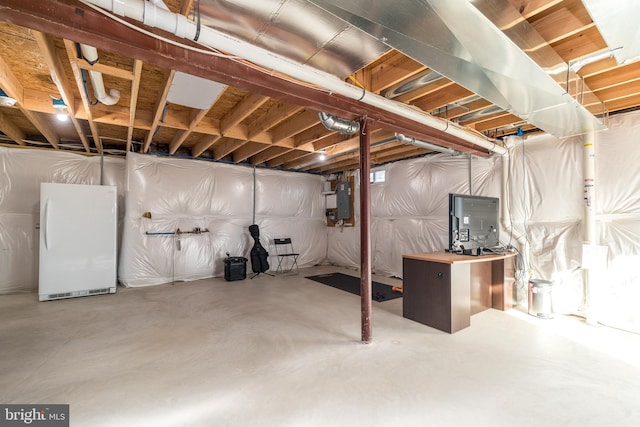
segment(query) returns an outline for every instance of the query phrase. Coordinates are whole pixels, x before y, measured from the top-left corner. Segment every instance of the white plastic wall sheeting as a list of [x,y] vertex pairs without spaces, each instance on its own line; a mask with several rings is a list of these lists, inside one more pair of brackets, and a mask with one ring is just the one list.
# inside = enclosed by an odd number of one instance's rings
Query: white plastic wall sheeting
[[[293,250],[299,254],[298,263],[300,268],[306,267],[322,263],[326,260],[327,242],[326,224],[324,213],[325,205],[324,196],[321,195],[323,179],[319,176],[307,174],[286,172],[262,169],[256,169],[256,221],[260,226],[261,240],[270,255],[269,261],[271,269],[276,270],[278,263],[277,252],[273,242],[274,238],[291,238]],[[282,265],[292,265],[284,260]]]
[[[45,151],[0,147],[0,191],[0,268],[0,294],[35,291],[38,284],[39,213],[40,205],[40,183],[47,182],[85,184],[99,185],[100,181],[101,158],[95,156],[91,157],[72,153],[57,151]],[[104,184],[117,186],[120,219],[123,215],[124,159],[104,158]],[[78,232],[90,232],[90,230],[78,230]]]
[[[528,239],[531,245],[530,265],[533,276],[554,281],[553,302],[555,312],[583,315],[582,236],[583,195],[582,154],[584,137],[574,137],[564,140],[545,135],[528,138],[524,143],[524,165],[522,161],[523,144],[521,138],[511,138],[509,144],[515,145],[510,151],[511,157],[510,192],[513,196],[512,219],[521,232],[526,225]],[[609,130],[596,133],[596,216],[599,244],[608,247],[608,269],[598,276],[604,279],[591,284],[592,305],[601,323],[640,333],[640,312],[637,308],[640,300],[640,178],[636,171],[640,160],[640,113],[635,112],[609,118]],[[523,170],[527,172],[523,188]],[[525,219],[523,205],[528,213]]]
[[[273,270],[277,265],[271,242],[274,237],[291,237],[296,250],[300,252],[298,263],[301,268],[323,262],[326,254],[326,234],[324,229],[323,202],[321,194],[322,178],[318,176],[183,159],[157,157],[130,153],[127,159],[127,190],[125,228],[119,266],[119,280],[125,286],[145,286],[171,282],[223,276],[225,255],[248,257],[254,242],[247,228],[253,223],[254,185],[254,170],[256,185],[256,211],[255,222],[260,226],[261,242],[270,253],[270,263]],[[161,232],[190,231],[195,228],[208,229],[208,233],[175,236],[167,235],[147,235],[146,232]],[[247,263],[247,270],[251,273],[251,262]],[[142,216],[147,212],[151,214],[151,219]]]
[[[402,254],[445,250],[448,244],[448,193],[469,194],[469,165],[471,161],[472,190],[474,195],[500,197],[500,171],[501,165],[499,156],[484,158],[438,154],[420,158],[392,163],[384,166],[386,182],[371,184],[371,219],[372,271],[379,274],[402,277]],[[351,268],[360,268],[359,225],[359,179],[357,183],[355,202],[356,210],[356,227],[329,228],[328,259],[330,263]]]

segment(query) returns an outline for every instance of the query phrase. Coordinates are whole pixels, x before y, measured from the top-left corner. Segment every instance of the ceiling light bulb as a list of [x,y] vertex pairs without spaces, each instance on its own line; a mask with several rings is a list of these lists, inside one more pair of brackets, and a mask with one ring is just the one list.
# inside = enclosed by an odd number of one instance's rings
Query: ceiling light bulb
[[320,154],[319,159],[322,161],[326,160],[326,156],[324,151],[321,151]]
[[52,102],[53,102],[53,108],[57,111],[56,116],[56,117],[59,121],[64,122],[68,120],[67,107],[63,101],[59,99],[54,98]]

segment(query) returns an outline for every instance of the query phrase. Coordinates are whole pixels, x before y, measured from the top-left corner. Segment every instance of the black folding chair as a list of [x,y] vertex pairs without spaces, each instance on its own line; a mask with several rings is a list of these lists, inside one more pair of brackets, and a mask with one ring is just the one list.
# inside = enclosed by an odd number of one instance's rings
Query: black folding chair
[[[281,273],[291,273],[295,268],[297,272],[298,266],[297,261],[299,254],[294,251],[291,238],[274,238],[274,245],[278,261],[278,265],[276,270],[276,274]],[[289,260],[291,262],[285,262],[285,260]]]

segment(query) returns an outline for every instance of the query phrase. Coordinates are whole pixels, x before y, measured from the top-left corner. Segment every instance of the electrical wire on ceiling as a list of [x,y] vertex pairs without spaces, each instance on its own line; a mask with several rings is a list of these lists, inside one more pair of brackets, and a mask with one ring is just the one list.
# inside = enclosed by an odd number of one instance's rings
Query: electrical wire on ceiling
[[[84,68],[80,68],[82,81],[86,95],[90,105],[97,105],[99,101],[98,100],[92,101],[92,97],[88,88],[87,80],[86,78],[86,74]],[[81,47],[80,43],[76,43],[77,57],[78,58],[82,58]]]

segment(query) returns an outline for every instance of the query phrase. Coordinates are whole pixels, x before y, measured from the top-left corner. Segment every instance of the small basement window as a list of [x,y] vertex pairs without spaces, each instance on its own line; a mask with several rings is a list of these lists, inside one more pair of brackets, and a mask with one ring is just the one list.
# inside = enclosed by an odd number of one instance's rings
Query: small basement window
[[370,183],[380,183],[385,182],[385,170],[381,168],[376,170],[377,169],[372,170],[370,174]]

